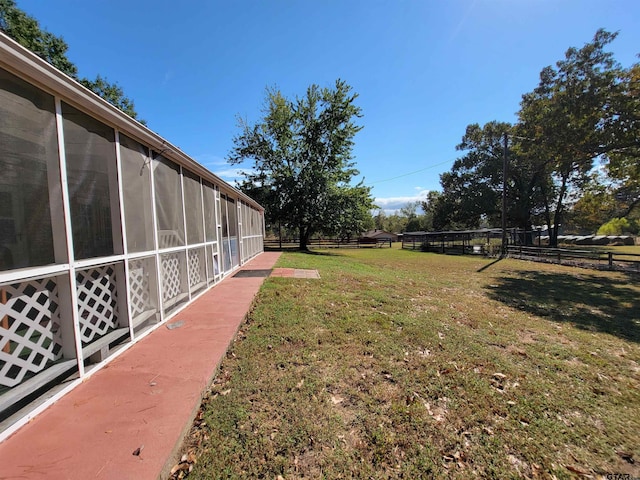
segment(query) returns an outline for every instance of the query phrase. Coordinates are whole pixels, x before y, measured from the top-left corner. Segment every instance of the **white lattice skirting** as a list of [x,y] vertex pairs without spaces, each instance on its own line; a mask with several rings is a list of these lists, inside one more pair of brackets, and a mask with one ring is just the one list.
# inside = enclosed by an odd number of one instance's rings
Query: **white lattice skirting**
[[20,384],[27,374],[40,372],[51,362],[61,358],[62,342],[59,321],[58,290],[54,279],[40,279],[0,287],[1,302],[0,311],[0,385],[11,387]]
[[189,251],[189,283],[190,287],[200,284],[203,280],[201,277],[201,253],[200,249],[195,251]]
[[161,263],[162,272],[163,300],[166,302],[178,296],[181,292],[181,276],[180,259],[178,254],[167,254],[162,256]]
[[148,275],[145,271],[143,261],[131,261],[129,271],[130,293],[130,298],[132,314],[134,318],[140,314],[153,308],[154,308],[151,304],[151,299],[149,287]]
[[112,264],[76,273],[78,308],[81,338],[84,346],[98,337],[102,336],[118,326],[117,291],[115,268]]

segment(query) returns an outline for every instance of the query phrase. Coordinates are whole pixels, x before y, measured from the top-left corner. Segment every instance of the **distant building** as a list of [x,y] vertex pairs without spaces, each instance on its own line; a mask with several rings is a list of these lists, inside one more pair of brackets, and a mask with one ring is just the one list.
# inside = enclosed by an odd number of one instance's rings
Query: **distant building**
[[369,238],[379,240],[389,240],[393,242],[398,242],[398,235],[393,233],[378,229],[376,229],[363,233],[360,238]]

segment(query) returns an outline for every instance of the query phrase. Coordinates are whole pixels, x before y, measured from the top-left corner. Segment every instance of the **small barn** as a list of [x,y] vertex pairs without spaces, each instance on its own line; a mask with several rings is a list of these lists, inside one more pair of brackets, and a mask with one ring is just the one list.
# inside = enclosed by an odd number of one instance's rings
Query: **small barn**
[[394,242],[398,242],[398,235],[393,233],[388,232],[380,229],[376,229],[363,233],[360,238],[367,238]]

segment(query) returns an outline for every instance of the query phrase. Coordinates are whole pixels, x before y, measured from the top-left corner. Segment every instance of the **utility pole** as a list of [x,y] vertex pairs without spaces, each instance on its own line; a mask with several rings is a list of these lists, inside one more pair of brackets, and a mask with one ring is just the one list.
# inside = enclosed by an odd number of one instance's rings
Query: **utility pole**
[[506,195],[507,181],[507,156],[508,134],[506,131],[504,134],[503,167],[503,174],[502,197],[502,236],[501,257],[506,256],[507,252],[507,242],[506,219],[506,205],[507,199]]

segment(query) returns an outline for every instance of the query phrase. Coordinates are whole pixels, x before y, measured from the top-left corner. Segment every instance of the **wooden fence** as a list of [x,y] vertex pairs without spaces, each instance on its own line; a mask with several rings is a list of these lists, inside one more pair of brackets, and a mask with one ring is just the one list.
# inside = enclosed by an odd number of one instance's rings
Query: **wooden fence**
[[[318,238],[316,239],[311,239],[308,244],[308,248],[352,248],[375,247],[391,247],[392,245],[391,240],[385,239],[377,239],[374,241],[357,239],[345,240],[326,238]],[[299,240],[291,240],[265,239],[264,242],[264,248],[273,250],[276,249],[295,249],[299,247]]]
[[508,257],[534,261],[581,266],[600,269],[640,272],[640,254],[620,253],[608,251],[555,248],[550,248],[519,246],[508,246]]

